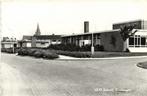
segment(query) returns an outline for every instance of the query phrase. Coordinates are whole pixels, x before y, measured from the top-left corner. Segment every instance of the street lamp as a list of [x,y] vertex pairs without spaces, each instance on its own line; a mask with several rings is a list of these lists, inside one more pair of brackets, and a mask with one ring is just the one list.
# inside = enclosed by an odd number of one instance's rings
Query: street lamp
[[92,38],[91,42],[92,40],[91,49],[91,54],[93,55],[94,54],[94,50],[93,41],[93,31],[92,34]]
[[12,47],[13,53],[15,53],[15,49],[14,48],[15,43],[12,39]]

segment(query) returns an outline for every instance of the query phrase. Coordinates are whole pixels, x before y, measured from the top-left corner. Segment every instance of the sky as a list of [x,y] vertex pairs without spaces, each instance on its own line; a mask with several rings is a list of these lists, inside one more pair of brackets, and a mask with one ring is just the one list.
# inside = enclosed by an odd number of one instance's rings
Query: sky
[[139,19],[143,19],[147,20],[147,15],[146,11],[147,7],[147,0],[2,0],[1,3],[1,16],[1,25],[2,37],[13,37],[18,39],[18,40],[22,39],[23,34],[24,35],[34,35],[35,32],[37,27],[37,23],[39,23],[40,28],[42,36],[43,35],[48,35],[55,34],[59,35],[59,34],[63,35],[76,34],[83,33],[84,31],[84,21],[89,21],[90,31],[90,32],[94,32],[108,30],[112,30],[112,24],[115,23]]

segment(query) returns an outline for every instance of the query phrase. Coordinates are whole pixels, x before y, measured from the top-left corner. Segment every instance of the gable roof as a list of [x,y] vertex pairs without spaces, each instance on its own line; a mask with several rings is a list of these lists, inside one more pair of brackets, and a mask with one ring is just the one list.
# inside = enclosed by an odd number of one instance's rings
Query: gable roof
[[32,36],[24,35],[23,36],[22,40],[32,40]]
[[50,39],[61,39],[61,35],[37,35],[39,36],[34,35],[33,37],[35,37],[35,38],[40,40],[43,39],[41,40]]

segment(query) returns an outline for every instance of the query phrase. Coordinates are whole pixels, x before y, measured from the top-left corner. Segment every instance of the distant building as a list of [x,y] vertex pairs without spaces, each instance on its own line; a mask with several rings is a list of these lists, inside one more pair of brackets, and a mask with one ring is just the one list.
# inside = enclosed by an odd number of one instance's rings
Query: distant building
[[[92,39],[92,33],[93,35],[93,45],[100,45],[104,47],[104,51],[115,51],[113,52],[120,51],[124,51],[125,46],[124,47],[124,43],[126,43],[126,48],[125,50],[129,50],[131,52],[147,52],[147,21],[141,20],[137,20],[135,21],[123,22],[121,23],[113,24],[113,30],[104,31],[89,33],[88,30],[90,29],[85,27],[89,27],[89,22],[84,23],[84,33],[82,34],[76,34],[72,35],[62,36],[62,43],[67,44],[74,44],[78,46],[80,46],[91,45]],[[126,42],[124,42],[121,36],[120,32],[120,28],[124,26],[132,25],[135,24],[136,26],[135,28],[137,31],[134,35],[127,39]]]
[[47,47],[52,44],[60,44],[61,42],[61,36],[60,35],[56,35],[52,34],[54,35],[34,35],[32,38],[32,47]]
[[113,24],[113,29],[118,29],[124,26],[125,25],[129,26],[130,25],[136,25],[135,28],[136,29],[138,29],[147,30],[147,21],[143,20],[133,20],[135,21],[131,21],[118,23]]
[[37,29],[34,35],[37,36],[41,35],[40,28],[39,29],[39,24],[37,24]]
[[32,47],[32,36],[30,36],[24,35],[21,41],[20,39],[18,42],[18,47]]
[[35,34],[32,36],[26,36],[24,35],[22,40],[19,41],[19,47],[33,47],[44,48],[50,46],[52,44],[60,44],[61,42],[61,35],[53,35],[55,34],[49,35],[41,35],[41,30],[40,32],[39,24],[37,24],[37,28]]
[[1,48],[10,48],[17,47],[17,42],[16,38],[3,37],[3,38],[1,42]]

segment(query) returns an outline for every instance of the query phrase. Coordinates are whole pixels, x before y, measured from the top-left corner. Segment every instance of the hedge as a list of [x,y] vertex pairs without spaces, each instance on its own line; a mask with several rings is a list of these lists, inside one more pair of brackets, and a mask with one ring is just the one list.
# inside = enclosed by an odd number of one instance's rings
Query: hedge
[[44,51],[43,58],[50,59],[59,58],[59,56],[55,53],[50,52],[48,51]]
[[18,51],[18,55],[25,56],[32,56],[38,58],[52,59],[55,59],[60,57],[55,53],[51,52],[47,50],[39,49],[21,49]]
[[[81,52],[87,51],[91,51],[91,45],[87,45],[81,46],[81,47],[74,44],[54,44],[56,45],[51,45],[47,48],[56,50],[69,51],[83,51]],[[103,51],[104,49],[105,48],[101,45],[95,45],[94,48],[95,46],[95,51]]]
[[[10,48],[1,48],[1,52],[9,53],[12,54],[16,53],[16,49]],[[14,50],[14,51],[13,52],[13,50]]]

